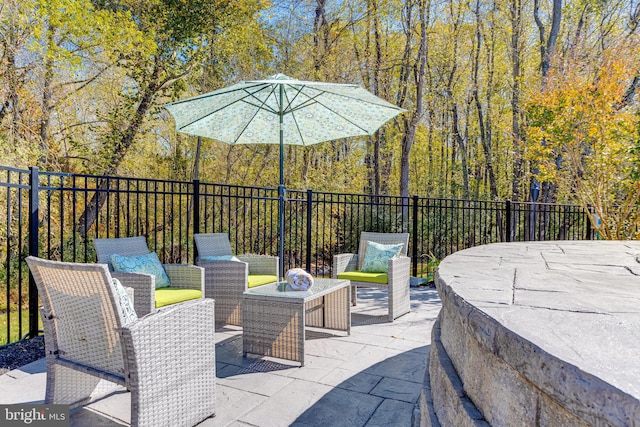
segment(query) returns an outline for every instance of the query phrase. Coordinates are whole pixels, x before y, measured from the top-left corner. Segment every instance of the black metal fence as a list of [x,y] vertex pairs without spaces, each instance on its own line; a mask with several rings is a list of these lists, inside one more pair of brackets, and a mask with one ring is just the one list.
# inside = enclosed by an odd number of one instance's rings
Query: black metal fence
[[[228,232],[235,253],[278,254],[278,189],[148,179],[82,175],[24,170],[0,166],[0,261],[0,291],[6,295],[0,299],[0,346],[38,331],[37,293],[29,281],[28,270],[23,260],[30,254],[50,259],[78,262],[95,262],[93,238],[144,235],[150,248],[166,263],[194,262],[196,256],[193,240],[193,233]],[[578,206],[524,203],[505,201],[483,201],[347,194],[290,190],[286,193],[284,232],[285,236],[284,268],[301,267],[318,276],[330,276],[333,254],[356,251],[360,233],[364,231],[394,232],[402,231],[411,233],[409,252],[414,276],[429,278],[439,261],[455,251],[482,244],[506,241],[575,239],[591,239],[592,231],[586,213]]]

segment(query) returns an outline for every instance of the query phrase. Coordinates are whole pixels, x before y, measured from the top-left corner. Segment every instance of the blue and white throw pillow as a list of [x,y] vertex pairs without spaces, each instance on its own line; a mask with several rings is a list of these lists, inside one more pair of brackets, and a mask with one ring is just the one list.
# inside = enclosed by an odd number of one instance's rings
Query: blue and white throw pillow
[[387,245],[381,244],[375,242],[367,241],[367,246],[361,271],[373,273],[388,273],[388,263],[389,259],[398,256],[401,252],[403,248],[403,243]]
[[111,256],[111,261],[114,271],[119,272],[130,272],[151,274],[151,275],[155,276],[155,288],[169,287],[170,285],[169,279],[156,253],[151,251],[149,254],[130,257],[126,257],[115,254]]
[[138,318],[132,303],[124,287],[118,279],[114,278],[112,280],[112,285],[115,289],[116,295],[119,300],[121,310],[123,315],[124,325],[130,324],[138,319]]

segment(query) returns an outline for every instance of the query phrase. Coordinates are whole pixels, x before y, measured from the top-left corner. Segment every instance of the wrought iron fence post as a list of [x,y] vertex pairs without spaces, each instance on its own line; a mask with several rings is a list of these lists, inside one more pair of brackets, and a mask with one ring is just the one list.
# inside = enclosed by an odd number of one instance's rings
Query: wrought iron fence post
[[511,215],[512,217],[511,206],[511,201],[506,199],[505,204],[505,219],[506,223],[505,225],[506,235],[505,237],[507,242],[511,242],[512,240],[512,220]]
[[[192,205],[193,209],[193,235],[200,233],[200,179],[193,179],[193,201]],[[198,256],[197,249],[194,243],[194,258],[193,263],[195,264]]]
[[591,222],[590,209],[591,211],[591,205],[587,205],[585,209],[585,213],[584,214],[586,218],[586,230],[585,239],[588,240],[592,240],[593,238],[593,228]]
[[312,238],[312,205],[313,193],[311,189],[307,189],[307,208],[306,213],[307,217],[306,228],[306,271],[311,273]]
[[413,201],[412,224],[412,231],[413,237],[412,252],[413,274],[414,277],[417,277],[418,273],[418,250],[417,246],[418,238],[418,203],[419,199],[417,195],[412,196]]
[[[39,188],[38,167],[30,167],[29,190],[29,255],[38,257],[39,253],[38,247],[39,237],[38,218],[39,220]],[[30,271],[29,276],[29,337],[32,338],[38,335],[38,293],[34,279]]]

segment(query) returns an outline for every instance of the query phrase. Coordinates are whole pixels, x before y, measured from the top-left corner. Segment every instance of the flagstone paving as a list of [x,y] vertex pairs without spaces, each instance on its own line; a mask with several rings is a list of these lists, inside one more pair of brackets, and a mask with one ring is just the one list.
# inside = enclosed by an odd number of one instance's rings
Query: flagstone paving
[[[334,335],[323,330],[309,329],[307,335],[305,362],[303,367],[279,359],[242,357],[242,328],[221,328],[216,333],[217,387],[215,416],[200,423],[202,427],[237,426],[409,426],[418,424],[418,402],[427,371],[432,326],[440,310],[440,301],[435,288],[411,287],[411,312],[391,323],[386,321],[386,293],[371,289],[359,289],[359,305],[352,308],[352,328],[349,337],[339,332]],[[0,377],[0,403],[43,403],[45,389],[45,362],[41,360]],[[127,425],[130,419],[130,396],[122,389],[71,413],[71,425],[97,427]]]

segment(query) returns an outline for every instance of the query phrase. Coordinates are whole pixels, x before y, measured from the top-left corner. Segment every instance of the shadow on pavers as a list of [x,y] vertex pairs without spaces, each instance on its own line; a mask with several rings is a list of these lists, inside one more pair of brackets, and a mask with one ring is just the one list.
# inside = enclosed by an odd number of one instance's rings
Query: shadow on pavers
[[[428,367],[428,357],[430,344],[387,359],[359,372],[335,386],[317,402],[298,417],[291,426],[318,426],[322,425],[335,427],[384,426],[414,426],[414,415],[424,383],[425,372]],[[420,374],[416,375],[416,369]]]

